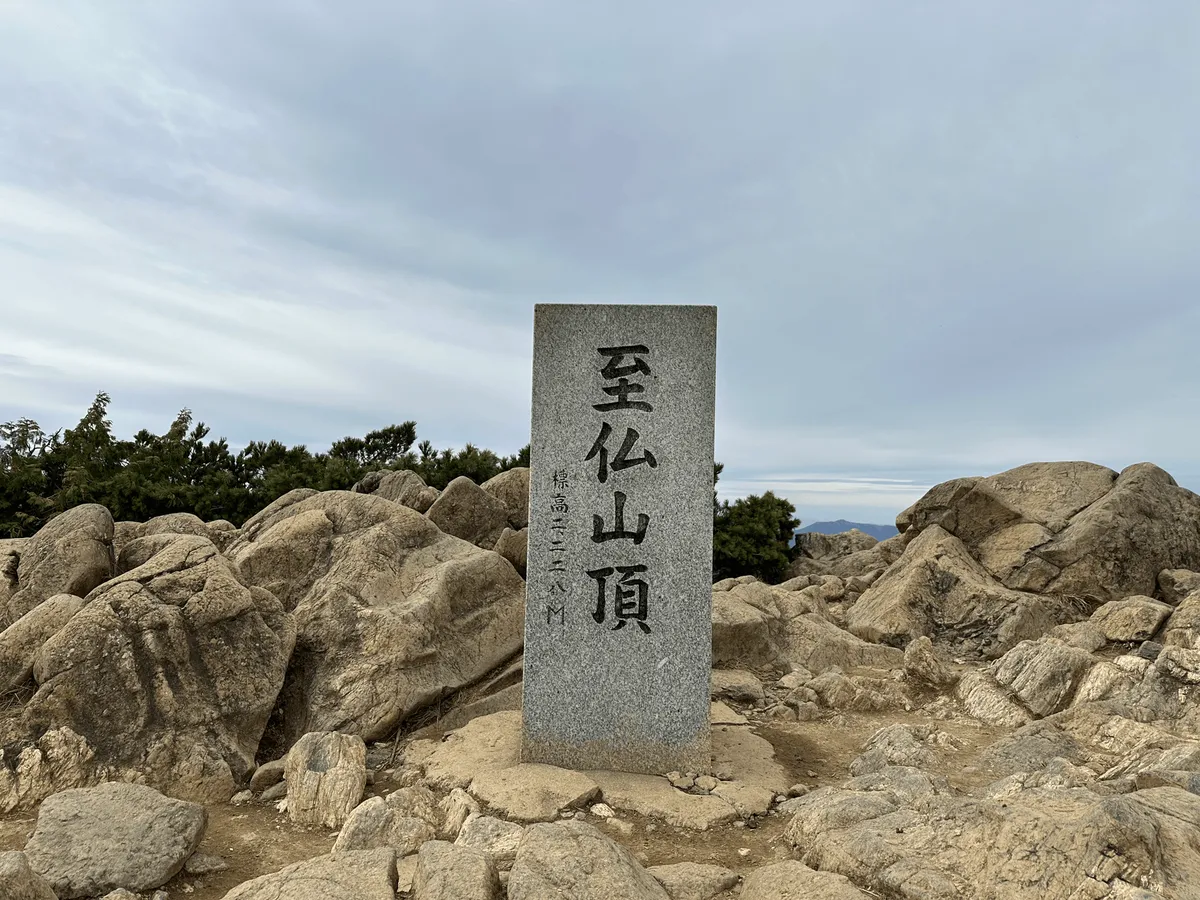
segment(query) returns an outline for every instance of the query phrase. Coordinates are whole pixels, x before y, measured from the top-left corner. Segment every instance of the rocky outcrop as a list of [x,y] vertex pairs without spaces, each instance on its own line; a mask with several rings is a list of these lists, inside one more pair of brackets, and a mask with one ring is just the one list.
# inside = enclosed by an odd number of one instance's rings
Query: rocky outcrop
[[295,623],[269,592],[244,585],[235,569],[206,538],[188,536],[164,536],[165,543],[142,564],[91,591],[81,609],[39,649],[32,664],[37,690],[22,714],[27,731],[35,735],[64,727],[83,739],[110,771],[155,785],[177,797],[224,801],[253,769],[255,753],[278,694],[295,637]]
[[299,635],[280,704],[285,738],[289,744],[307,731],[340,731],[376,741],[392,734],[401,721],[430,702],[473,682],[517,652],[523,643],[524,582],[502,557],[441,532],[430,520],[403,506],[362,493],[324,492],[266,511],[248,521],[229,552],[247,583],[269,589],[294,611]]
[[436,488],[429,487],[417,473],[407,469],[396,471],[379,471],[368,473],[350,489],[354,492],[371,494],[405,506],[422,513],[426,513],[440,494]]
[[34,660],[44,644],[60,630],[83,606],[83,599],[69,594],[59,594],[44,601],[0,633],[0,695],[19,688],[31,682]]
[[499,501],[508,512],[510,526],[518,531],[527,527],[529,523],[530,468],[518,467],[500,473],[479,486]]
[[244,883],[229,891],[222,900],[329,900],[333,898],[353,898],[357,900],[395,900],[397,883],[396,856],[394,849],[337,852],[303,861]]
[[25,849],[30,867],[48,883],[61,900],[95,897],[118,888],[140,893],[158,888],[179,872],[198,847],[208,819],[202,806],[168,798],[148,787],[132,784],[106,784],[91,788],[65,791],[45,800],[39,812],[37,826]]
[[494,864],[486,854],[473,848],[440,841],[431,841],[421,845],[413,886],[413,900],[502,900],[503,894]]
[[627,850],[589,824],[568,821],[561,823],[532,825],[526,828],[509,879],[507,900],[561,900],[564,896],[580,900],[671,900],[664,888],[633,857]]
[[861,551],[868,550],[879,543],[878,539],[857,529],[852,529],[845,532],[830,535],[816,532],[805,532],[797,535],[795,547],[802,556],[819,560],[832,561],[840,559]]
[[58,594],[68,594],[83,597],[96,587],[113,576],[115,569],[113,545],[114,524],[111,514],[102,506],[88,503],[55,516],[21,547],[18,558],[16,583],[0,613],[0,626],[4,626],[18,619],[47,599]]
[[425,515],[442,531],[485,549],[493,549],[502,532],[510,525],[510,512],[503,502],[477,485],[468,477],[460,476],[449,483]]

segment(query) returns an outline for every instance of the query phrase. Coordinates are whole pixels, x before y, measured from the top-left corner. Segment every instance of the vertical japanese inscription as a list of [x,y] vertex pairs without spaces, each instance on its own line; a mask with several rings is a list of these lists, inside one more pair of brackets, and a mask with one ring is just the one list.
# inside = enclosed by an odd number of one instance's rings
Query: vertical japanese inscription
[[[654,375],[649,360],[652,351],[648,345],[640,344],[596,347],[600,362],[601,391],[613,399],[593,403],[593,409],[603,414],[597,438],[583,458],[584,462],[596,461],[595,479],[599,484],[606,485],[611,477],[615,480],[612,492],[612,528],[605,529],[605,512],[593,512],[591,541],[596,544],[627,542],[633,545],[615,544],[609,554],[611,564],[587,569],[585,574],[595,582],[596,602],[592,617],[597,625],[604,625],[611,617],[613,630],[621,630],[632,620],[643,634],[651,634],[651,588],[647,565],[638,561],[635,550],[650,537],[650,515],[637,512],[633,530],[626,527],[626,506],[630,499],[628,492],[615,488],[622,471],[638,466],[657,469],[658,459],[645,444],[642,433],[622,417],[640,416],[644,419],[654,412],[654,406],[646,399],[630,399],[647,394],[645,382],[632,379]],[[623,427],[625,434],[610,460],[609,441]],[[641,456],[632,455],[640,440],[642,444]]]
[[548,507],[550,521],[546,551],[549,562],[549,597],[546,604],[546,624],[552,624],[556,617],[559,625],[565,625],[568,573],[566,562],[567,546],[566,536],[568,528],[570,473],[565,469],[555,469],[551,477],[551,495]]

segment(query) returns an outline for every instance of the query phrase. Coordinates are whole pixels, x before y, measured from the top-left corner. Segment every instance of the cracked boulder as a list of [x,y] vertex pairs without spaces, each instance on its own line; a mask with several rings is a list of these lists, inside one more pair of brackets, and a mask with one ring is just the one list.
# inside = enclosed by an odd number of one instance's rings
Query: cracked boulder
[[299,635],[280,702],[284,741],[289,745],[310,730],[354,733],[369,741],[387,739],[409,715],[442,696],[473,683],[520,650],[523,640],[524,582],[510,564],[499,555],[442,532],[432,521],[404,506],[365,494],[332,490],[269,508],[247,522],[229,552],[248,584],[268,588],[294,610]]

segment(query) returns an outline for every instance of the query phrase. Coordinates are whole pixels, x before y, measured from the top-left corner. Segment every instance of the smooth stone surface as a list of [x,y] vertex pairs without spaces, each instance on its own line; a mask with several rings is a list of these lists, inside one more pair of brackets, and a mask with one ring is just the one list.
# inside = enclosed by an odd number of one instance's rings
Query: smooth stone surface
[[711,900],[719,894],[732,889],[738,885],[739,877],[735,872],[720,866],[686,862],[652,867],[646,870],[665,888],[672,900]]
[[814,871],[797,860],[788,860],[763,867],[755,871],[746,878],[741,895],[746,900],[800,900],[806,898],[825,900],[871,900],[870,896],[856,888],[845,876],[831,873]]
[[471,793],[506,819],[522,823],[552,821],[558,818],[561,809],[585,807],[599,792],[599,787],[593,780],[578,772],[540,764],[522,764],[505,769],[482,774],[474,779],[471,786]]
[[703,769],[708,765],[711,650],[712,477],[716,307],[545,305],[535,307],[530,520],[528,541],[522,760],[574,769],[599,768],[645,773]]
[[293,864],[277,872],[258,877],[235,887],[226,894],[223,900],[331,900],[335,898],[352,898],[356,900],[395,900],[397,880],[395,851],[389,849],[338,852]]
[[561,823],[529,825],[521,842],[508,884],[507,900],[650,900],[671,900],[665,890],[626,849],[588,824],[572,821]]

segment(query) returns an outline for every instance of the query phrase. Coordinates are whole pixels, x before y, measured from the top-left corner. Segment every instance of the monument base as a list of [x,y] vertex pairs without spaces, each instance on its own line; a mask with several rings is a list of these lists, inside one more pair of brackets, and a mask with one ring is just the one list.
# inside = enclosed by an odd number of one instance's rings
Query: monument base
[[642,743],[615,740],[574,743],[558,742],[542,739],[523,731],[520,758],[522,763],[538,763],[579,771],[605,770],[635,774],[660,775],[675,771],[711,774],[713,762],[710,730],[706,729],[689,744]]

